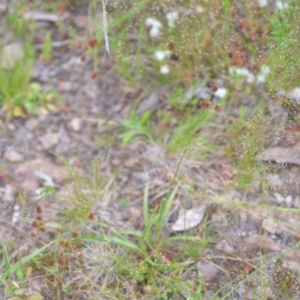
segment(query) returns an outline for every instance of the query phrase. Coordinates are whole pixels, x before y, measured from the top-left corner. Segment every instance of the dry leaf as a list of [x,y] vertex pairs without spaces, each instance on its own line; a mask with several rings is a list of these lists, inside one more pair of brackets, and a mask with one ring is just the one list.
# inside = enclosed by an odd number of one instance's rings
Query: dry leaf
[[[46,160],[38,159],[34,160],[28,161],[16,167],[14,174],[18,177],[24,177],[27,179],[33,178],[36,171],[40,171],[43,172],[52,178],[54,182],[59,184],[65,181],[70,175],[70,173],[67,167],[62,166],[58,166]],[[73,170],[81,176],[84,174],[82,170],[78,169]]]
[[267,218],[268,219],[264,219],[262,223],[262,228],[270,233],[275,234],[282,233],[280,232],[284,231],[284,228],[277,223],[279,222],[273,219]]
[[283,250],[284,246],[283,246],[267,236],[258,234],[253,234],[244,240],[244,252],[255,251],[260,249],[264,250],[279,251]]
[[218,250],[222,251],[226,253],[234,254],[238,253],[238,252],[235,246],[232,242],[231,240],[231,244],[232,243],[231,245],[227,240],[224,239],[222,240],[218,243],[217,244],[215,248]]
[[258,161],[259,160],[268,161],[274,161],[278,163],[288,163],[293,164],[300,165],[300,150],[298,149],[292,148],[274,147],[276,148],[270,148],[266,150],[262,153],[257,156]]
[[218,268],[213,264],[208,262],[200,261],[197,264],[197,266],[198,272],[202,274],[204,278],[205,281],[210,281],[214,279],[215,279],[219,272],[219,268]]
[[285,211],[260,208],[260,210],[256,210],[255,212],[260,216],[269,221],[265,221],[262,223],[264,229],[270,232],[276,230],[277,233],[284,232],[284,231],[289,232],[297,236],[299,235],[300,221],[300,216],[297,210]]
[[207,208],[207,205],[201,205],[201,206],[194,208],[188,210],[183,213],[172,226],[172,230],[177,231],[182,231],[190,229],[200,224],[203,219],[204,216]]
[[50,22],[54,22],[54,23],[65,18],[67,16],[65,15],[62,17],[55,14],[49,12],[35,11],[30,11],[28,12],[27,12],[23,15],[24,19],[29,20],[43,21]]

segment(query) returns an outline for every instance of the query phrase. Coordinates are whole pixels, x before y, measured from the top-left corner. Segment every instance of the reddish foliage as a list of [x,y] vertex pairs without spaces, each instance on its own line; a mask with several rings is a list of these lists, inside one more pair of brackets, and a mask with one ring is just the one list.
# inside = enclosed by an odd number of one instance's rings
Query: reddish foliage
[[98,74],[99,73],[95,72],[91,74],[91,79],[94,80],[98,77]]
[[31,225],[33,226],[31,227],[38,228],[39,228],[40,224],[40,222],[39,222],[35,220],[36,221],[33,221]]
[[88,42],[88,44],[90,48],[94,48],[97,44],[97,39],[90,39]]
[[239,50],[235,50],[231,52],[231,63],[232,65],[236,65],[240,66],[245,65],[245,64],[247,61],[247,55],[246,51]]
[[42,207],[38,205],[36,208],[36,212],[39,214],[43,213],[42,212]]
[[63,239],[59,241],[60,246],[65,247],[69,247],[69,243],[70,244],[68,240],[65,240]]
[[60,107],[59,111],[62,115],[66,115],[69,111],[69,108],[65,106],[61,107]]
[[207,109],[211,107],[211,102],[206,100],[201,100],[199,103],[199,105],[203,108]]
[[91,211],[88,215],[88,219],[90,220],[94,220],[95,216],[96,215],[92,212]]
[[221,109],[221,108],[219,105],[215,105],[214,109],[216,110],[214,111],[220,111]]
[[77,231],[73,231],[72,234],[73,239],[74,238],[78,237],[78,235],[79,235]]
[[214,93],[218,91],[218,86],[214,84],[214,85],[211,86],[212,93],[213,91]]
[[42,215],[38,215],[37,218],[38,221],[43,221],[43,219]]
[[36,231],[32,231],[30,234],[31,237],[33,238],[37,236],[37,232]]

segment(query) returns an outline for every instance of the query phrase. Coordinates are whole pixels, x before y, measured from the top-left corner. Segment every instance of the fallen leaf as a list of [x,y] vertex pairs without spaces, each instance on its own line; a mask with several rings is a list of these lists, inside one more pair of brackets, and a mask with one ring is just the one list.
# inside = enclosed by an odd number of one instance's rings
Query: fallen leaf
[[5,159],[6,159],[10,162],[16,163],[21,162],[24,160],[23,156],[19,153],[17,151],[11,150],[9,151],[7,151],[4,155]]
[[281,233],[281,232],[285,230],[277,223],[279,222],[275,220],[270,218],[266,218],[268,219],[264,219],[262,223],[262,228],[270,233],[275,234]]
[[[255,213],[262,217],[263,218],[269,220],[264,224],[263,222],[263,226],[266,226],[266,230],[270,232],[275,229],[278,233],[286,231],[297,236],[299,235],[300,221],[300,216],[298,210],[292,211],[294,210],[288,211],[275,210],[264,208],[259,208],[261,209],[256,209]],[[272,220],[274,221],[269,221]]]
[[207,206],[208,205],[201,205],[201,206],[190,209],[185,211],[177,220],[171,227],[173,231],[182,231],[190,229],[195,227],[201,223],[206,212]]
[[264,250],[279,251],[283,250],[284,246],[278,243],[269,237],[265,235],[257,234],[253,234],[244,240],[243,244],[244,244],[243,250],[247,252],[251,251]]
[[67,17],[67,14],[62,15],[64,16],[59,16],[55,14],[49,12],[37,11],[30,11],[28,12],[27,12],[23,15],[24,19],[28,20],[45,21],[50,22],[54,22],[54,23]]
[[214,279],[218,274],[219,272],[219,268],[218,268],[213,264],[208,262],[200,261],[197,264],[197,266],[198,272],[202,274],[204,278],[205,281],[210,281]]
[[138,116],[139,115],[140,115],[147,111],[152,111],[156,108],[158,103],[159,103],[159,99],[158,94],[154,92],[154,93],[150,95],[141,101],[141,102],[138,107],[136,112]]
[[262,153],[255,157],[259,160],[266,161],[274,161],[278,163],[284,163],[295,164],[300,166],[300,150],[298,149],[293,148],[273,147],[275,148],[270,148],[266,150]]
[[[54,182],[59,183],[61,183],[65,181],[70,175],[70,171],[64,166],[58,166],[46,160],[38,159],[34,160],[28,161],[18,166],[15,170],[15,175],[21,177],[25,177],[26,179],[33,178],[34,178],[34,174],[36,171],[40,171],[46,174],[52,178]],[[76,169],[75,172],[77,172],[80,176],[83,175],[83,171]]]
[[256,269],[255,268],[253,265],[246,264],[243,269],[243,271],[244,275],[248,275],[249,274]]
[[222,240],[218,243],[217,244],[215,248],[218,250],[225,252],[225,253],[234,254],[238,253],[238,252],[234,244],[230,245],[229,241],[228,241],[224,239]]
[[38,138],[41,143],[44,150],[47,150],[51,148],[57,144],[59,140],[58,135],[53,133],[49,133],[49,134],[44,135],[39,138]]

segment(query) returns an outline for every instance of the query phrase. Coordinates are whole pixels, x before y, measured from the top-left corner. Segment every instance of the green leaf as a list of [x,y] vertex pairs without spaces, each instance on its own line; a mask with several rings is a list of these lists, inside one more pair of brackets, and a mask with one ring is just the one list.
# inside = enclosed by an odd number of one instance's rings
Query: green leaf
[[[152,244],[152,234],[151,229],[155,223],[157,223],[158,220],[160,216],[155,212],[153,212],[150,218],[146,224],[145,222],[145,227],[143,231],[142,237],[141,241],[143,245],[144,242],[149,242],[146,244]],[[153,244],[152,246],[154,246]]]
[[119,236],[116,236],[112,237],[107,237],[106,239],[108,242],[113,243],[120,246],[125,248],[138,254],[144,256],[145,253],[135,244],[129,240],[123,237]]
[[[12,265],[10,265],[2,275],[0,275],[2,278],[6,278],[10,275],[15,272],[23,266],[39,258],[43,251],[50,247],[53,244],[57,242],[55,241],[51,241],[51,242],[40,248],[36,250],[31,254],[23,258],[19,261]],[[7,259],[3,262],[3,260],[0,264],[0,269],[3,268],[6,263]],[[10,260],[14,257],[15,257],[17,253],[16,252],[9,256],[8,260]]]
[[156,238],[160,234],[164,226],[172,204],[175,198],[178,188],[179,185],[177,185],[173,190],[168,199],[167,200],[165,199],[163,200],[160,206],[159,217],[156,232]]

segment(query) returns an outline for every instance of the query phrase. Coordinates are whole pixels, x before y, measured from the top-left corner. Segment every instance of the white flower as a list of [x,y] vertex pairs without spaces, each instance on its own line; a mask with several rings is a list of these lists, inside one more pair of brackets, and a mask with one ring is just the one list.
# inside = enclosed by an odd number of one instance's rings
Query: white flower
[[145,20],[146,27],[147,26],[151,27],[150,31],[149,33],[151,37],[155,37],[159,36],[160,32],[160,29],[162,26],[161,22],[156,19],[150,17]]
[[233,75],[239,75],[243,77],[246,77],[246,81],[249,83],[253,82],[255,78],[255,76],[246,68],[240,68],[232,67],[229,69],[229,73]]
[[157,60],[161,61],[166,58],[169,58],[172,52],[168,50],[164,51],[157,51],[155,52],[155,56]]
[[258,3],[259,7],[266,7],[268,4],[267,0],[258,0]]
[[202,6],[198,5],[195,7],[196,12],[198,13],[202,13],[204,10]]
[[297,101],[300,101],[300,87],[298,87],[296,88],[289,93],[289,96],[293,99]]
[[269,67],[264,65],[261,68],[261,69],[257,77],[257,82],[260,83],[265,83],[266,81],[266,77],[271,71]]
[[20,207],[17,203],[15,206],[14,204],[14,211],[12,220],[13,224],[17,223],[18,219],[19,221],[20,213]]
[[172,12],[170,12],[166,14],[167,19],[168,21],[168,25],[170,28],[174,28],[175,27],[175,23],[178,18],[178,14],[179,16],[178,12],[174,11]]
[[288,7],[288,4],[283,2],[284,1],[279,0],[277,1],[276,2],[276,8],[280,10]]
[[153,17],[148,17],[145,21],[146,26],[151,26],[160,27],[162,26],[161,22],[156,19],[152,18]]
[[228,92],[226,88],[218,88],[218,90],[213,94],[217,97],[222,98],[227,95]]
[[163,74],[168,74],[170,71],[168,66],[166,65],[164,65],[160,67],[160,73]]

